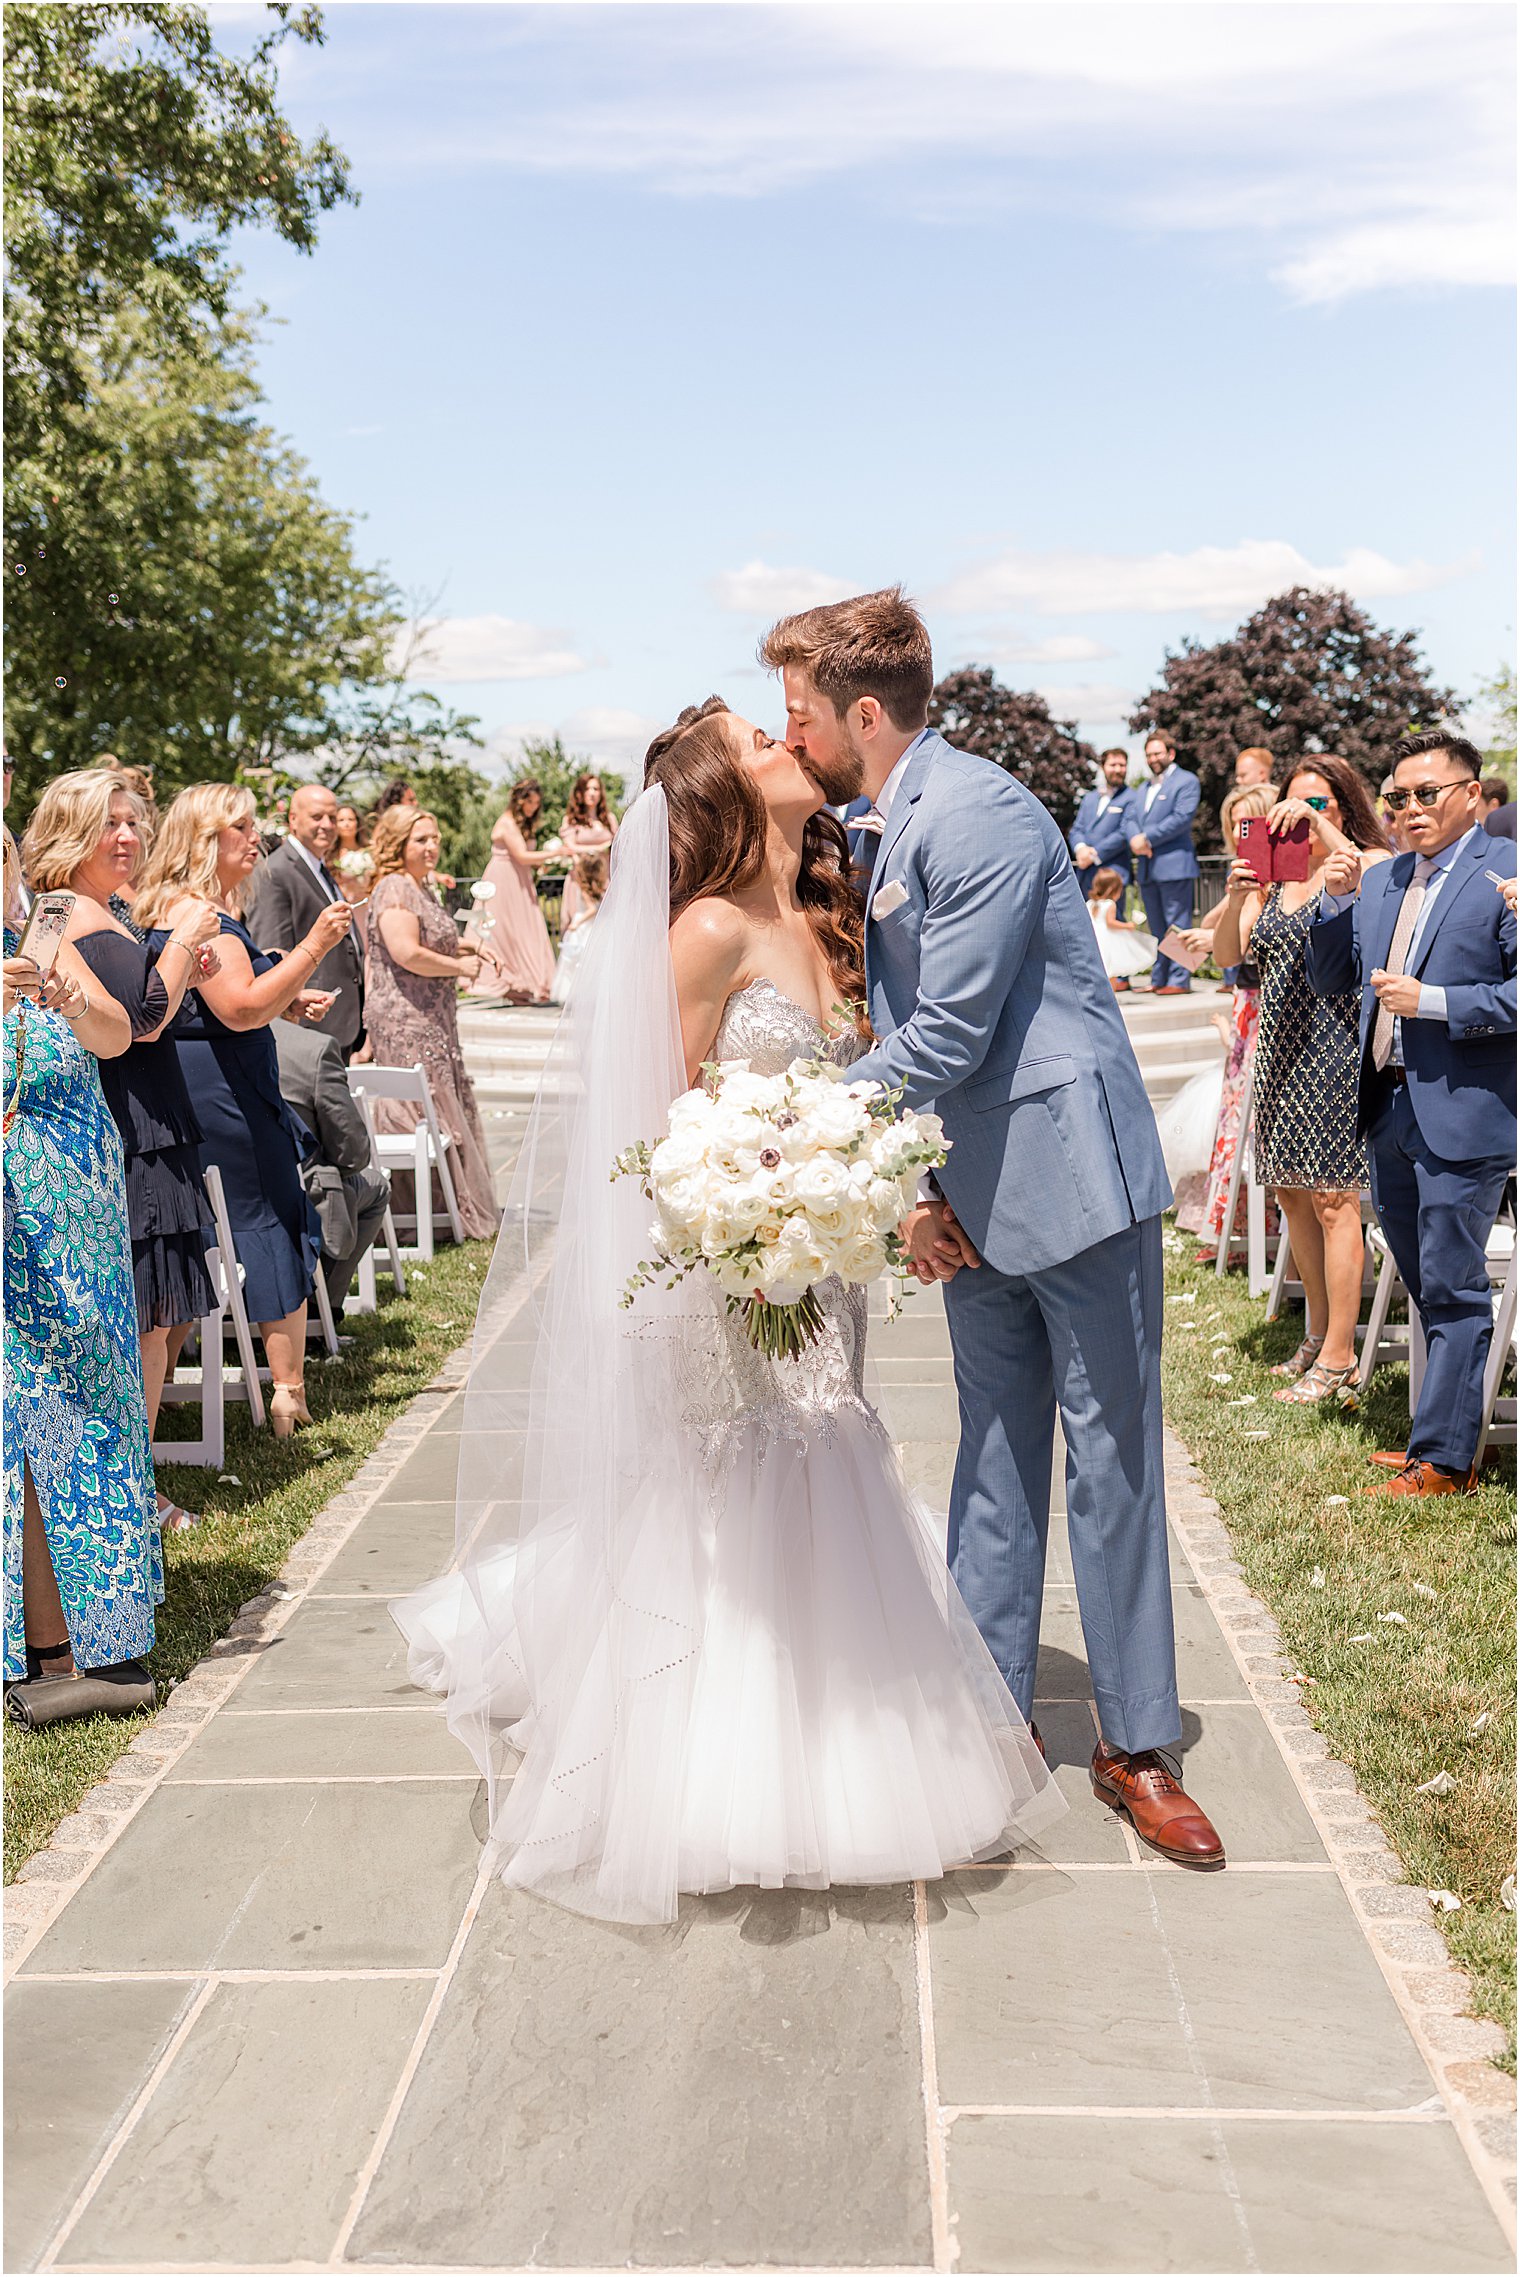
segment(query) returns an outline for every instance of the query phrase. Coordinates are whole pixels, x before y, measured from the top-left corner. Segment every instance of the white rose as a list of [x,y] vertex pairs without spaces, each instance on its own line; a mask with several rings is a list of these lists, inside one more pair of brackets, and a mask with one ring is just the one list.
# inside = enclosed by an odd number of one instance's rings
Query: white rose
[[793,1191],[798,1201],[810,1210],[830,1210],[838,1207],[850,1190],[848,1173],[840,1163],[828,1154],[820,1154],[803,1163],[796,1171],[793,1181]]
[[891,1231],[906,1213],[903,1204],[903,1190],[897,1182],[878,1177],[871,1180],[866,1199],[872,1225],[880,1232]]
[[866,1236],[838,1249],[835,1254],[834,1269],[846,1281],[862,1286],[880,1277],[886,1266],[886,1257],[880,1241]]

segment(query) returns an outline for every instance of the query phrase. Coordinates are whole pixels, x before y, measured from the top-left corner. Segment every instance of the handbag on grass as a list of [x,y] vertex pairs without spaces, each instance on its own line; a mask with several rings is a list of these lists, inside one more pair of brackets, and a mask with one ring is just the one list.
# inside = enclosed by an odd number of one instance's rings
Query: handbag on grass
[[24,1728],[36,1730],[51,1724],[102,1714],[115,1717],[131,1715],[156,1706],[156,1690],[153,1678],[140,1660],[130,1660],[74,1676],[41,1676],[8,1684],[4,1695],[7,1718]]

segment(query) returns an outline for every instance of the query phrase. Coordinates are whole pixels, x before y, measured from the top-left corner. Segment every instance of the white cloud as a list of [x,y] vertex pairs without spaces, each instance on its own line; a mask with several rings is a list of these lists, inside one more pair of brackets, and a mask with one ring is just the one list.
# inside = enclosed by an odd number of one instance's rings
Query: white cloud
[[432,126],[438,107],[412,96],[387,139],[386,161],[435,166],[482,163],[535,172],[631,177],[674,195],[765,197],[848,174],[871,178],[893,204],[950,211],[958,199],[1233,239],[1297,300],[1324,302],[1375,288],[1503,283],[1512,273],[1512,11],[1480,1],[1234,0],[1234,5],[1100,0],[972,5],[603,9],[588,47],[579,10],[505,11],[493,57],[464,96],[451,87],[446,131]]
[[562,629],[540,627],[498,614],[440,619],[428,625],[407,665],[409,679],[443,684],[546,679],[570,676],[588,669],[588,660],[571,645],[571,635]]
[[768,619],[848,597],[867,588],[813,569],[773,567],[757,560],[736,571],[721,572],[713,579],[713,591],[720,607],[729,612]]
[[1061,634],[1040,638],[993,631],[962,643],[968,662],[1047,664],[1093,662],[1110,658],[1118,652],[1110,646],[1089,636],[1074,634]]
[[494,730],[486,740],[486,764],[497,773],[512,773],[520,766],[527,744],[547,743],[558,736],[566,752],[629,777],[632,788],[649,742],[666,722],[619,707],[585,706],[557,720],[520,721]]
[[1382,598],[1427,590],[1463,574],[1472,564],[1397,563],[1368,548],[1351,548],[1337,565],[1315,565],[1287,541],[1246,539],[1231,547],[1203,546],[1186,553],[1160,552],[1148,555],[1012,551],[955,578],[932,599],[946,613],[1020,608],[1051,616],[1090,613],[1191,614],[1211,621],[1239,616],[1292,585],[1344,588],[1364,598]]
[[1106,726],[1125,721],[1138,699],[1137,690],[1111,683],[1082,683],[1063,686],[1041,686],[1036,691],[1045,701],[1056,718],[1075,719],[1083,727],[1095,723]]

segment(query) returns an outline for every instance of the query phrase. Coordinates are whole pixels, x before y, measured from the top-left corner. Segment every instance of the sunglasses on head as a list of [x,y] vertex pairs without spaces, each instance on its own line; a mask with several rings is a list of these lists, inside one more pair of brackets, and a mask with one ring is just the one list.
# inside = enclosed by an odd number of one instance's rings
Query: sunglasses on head
[[1458,787],[1464,778],[1457,781],[1439,784],[1427,783],[1417,785],[1413,789],[1395,788],[1383,794],[1383,804],[1390,812],[1397,813],[1404,811],[1413,797],[1426,810],[1433,809],[1447,789]]

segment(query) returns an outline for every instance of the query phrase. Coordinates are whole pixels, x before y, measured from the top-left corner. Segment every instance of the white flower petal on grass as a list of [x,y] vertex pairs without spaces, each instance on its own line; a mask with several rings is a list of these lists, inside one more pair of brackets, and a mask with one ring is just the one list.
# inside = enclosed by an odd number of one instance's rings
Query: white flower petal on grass
[[1349,1637],[1348,1642],[1352,1644],[1359,1644],[1376,1641],[1373,1632],[1361,1632]]
[[1270,1438],[1271,1434],[1269,1429],[1251,1429],[1242,1435],[1247,1438],[1254,1440],[1264,1440]]
[[219,1474],[217,1483],[240,1487],[243,1482],[236,1474]]
[[1408,1625],[1406,1616],[1399,1612],[1394,1610],[1381,1612],[1377,1617],[1379,1623],[1403,1627]]
[[1516,1903],[1516,1876],[1512,1873],[1502,1881],[1499,1894],[1501,1906],[1507,1911],[1514,1912]]
[[1415,1793],[1442,1796],[1455,1790],[1459,1782],[1452,1774],[1443,1768],[1429,1780],[1416,1786]]
[[1475,1736],[1481,1733],[1487,1726],[1492,1719],[1493,1710],[1486,1709],[1480,1712],[1470,1727],[1470,1735]]
[[1349,1497],[1342,1495],[1329,1495],[1324,1498],[1323,1506],[1328,1508],[1337,1507],[1344,1507],[1349,1505]]
[[1174,1294],[1168,1297],[1167,1301],[1172,1304],[1184,1304],[1191,1305],[1196,1303],[1196,1292],[1185,1292]]
[[1233,1376],[1228,1373],[1212,1373],[1208,1380],[1215,1383],[1224,1385],[1233,1382]]
[[1229,1408],[1240,1408],[1257,1403],[1257,1395],[1246,1394],[1238,1397],[1226,1403]]
[[1324,1569],[1316,1565],[1311,1575],[1309,1585],[1312,1589],[1321,1590],[1326,1586],[1326,1577]]
[[1447,1889],[1431,1889],[1426,1892],[1429,1902],[1438,1910],[1444,1913],[1452,1913],[1461,1909],[1462,1900]]
[[1432,1586],[1416,1580],[1412,1585],[1415,1594],[1429,1601],[1434,1602],[1438,1601],[1438,1593]]

